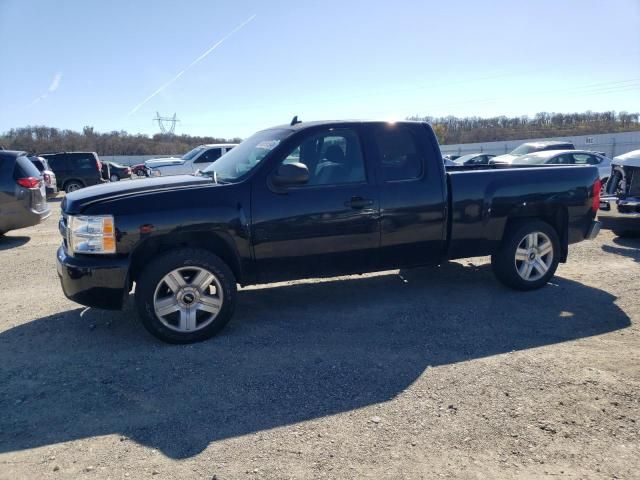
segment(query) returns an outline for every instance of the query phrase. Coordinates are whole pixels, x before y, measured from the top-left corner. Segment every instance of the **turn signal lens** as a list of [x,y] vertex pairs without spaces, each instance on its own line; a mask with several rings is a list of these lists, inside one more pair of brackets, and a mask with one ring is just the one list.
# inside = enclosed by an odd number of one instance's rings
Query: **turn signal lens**
[[595,182],[593,186],[592,195],[592,211],[597,212],[599,208],[601,190],[602,188],[602,182],[600,178],[598,178]]

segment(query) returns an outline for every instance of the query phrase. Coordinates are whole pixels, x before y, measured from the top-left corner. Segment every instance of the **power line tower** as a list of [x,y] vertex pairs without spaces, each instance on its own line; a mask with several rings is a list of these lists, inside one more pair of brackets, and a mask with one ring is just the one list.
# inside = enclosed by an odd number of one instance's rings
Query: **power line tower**
[[156,112],[156,116],[153,120],[157,122],[159,126],[161,133],[168,135],[173,135],[175,131],[176,122],[180,122],[176,117],[176,113],[171,117],[164,117],[159,114],[159,112]]

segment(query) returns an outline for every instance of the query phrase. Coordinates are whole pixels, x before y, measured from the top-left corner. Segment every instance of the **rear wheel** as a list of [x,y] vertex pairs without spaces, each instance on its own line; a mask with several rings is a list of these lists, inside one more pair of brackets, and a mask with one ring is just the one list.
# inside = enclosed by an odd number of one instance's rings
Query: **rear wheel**
[[84,185],[80,182],[75,180],[72,180],[66,183],[64,188],[66,193],[70,193],[77,190],[81,189]]
[[228,266],[217,256],[205,250],[184,248],[164,254],[150,264],[142,273],[136,284],[136,303],[144,326],[151,334],[168,343],[191,343],[208,339],[220,331],[228,322],[233,314],[236,298],[236,280]]
[[492,255],[491,259],[494,272],[497,278],[508,287],[520,290],[531,290],[543,287],[554,274],[559,263],[560,243],[555,229],[545,222],[537,220],[532,220],[515,225],[511,232],[507,233],[498,251]]
[[118,176],[119,175],[113,174],[110,177],[110,181],[112,182],[116,182],[120,180]]

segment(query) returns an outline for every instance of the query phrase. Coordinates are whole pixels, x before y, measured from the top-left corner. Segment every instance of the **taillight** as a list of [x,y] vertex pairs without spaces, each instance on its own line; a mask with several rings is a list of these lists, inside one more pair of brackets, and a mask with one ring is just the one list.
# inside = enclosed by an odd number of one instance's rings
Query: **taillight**
[[593,187],[592,188],[592,211],[597,212],[599,208],[600,201],[600,197],[602,186],[602,182],[600,178],[598,178],[594,183]]
[[45,183],[49,184],[51,183],[51,179],[49,174],[45,173],[43,176]]
[[17,184],[25,188],[36,188],[40,186],[40,184],[41,180],[39,178],[31,177],[27,177],[25,178],[20,178],[16,180]]
[[98,171],[101,171],[102,167],[102,165],[98,158],[95,158],[96,164],[96,168],[97,166]]

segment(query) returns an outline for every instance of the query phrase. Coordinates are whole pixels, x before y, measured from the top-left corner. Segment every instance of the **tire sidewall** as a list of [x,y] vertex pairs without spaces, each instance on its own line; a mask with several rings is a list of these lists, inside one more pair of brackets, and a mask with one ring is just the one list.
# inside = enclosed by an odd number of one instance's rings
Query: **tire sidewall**
[[[235,308],[237,292],[235,277],[226,264],[217,256],[205,250],[195,249],[181,249],[161,256],[150,264],[141,274],[136,284],[136,302],[143,325],[151,334],[168,343],[182,344],[198,342],[210,338],[220,331],[229,321]],[[223,301],[222,306],[216,318],[203,329],[189,333],[176,332],[165,326],[157,317],[154,310],[153,298],[158,284],[166,274],[175,269],[190,266],[195,266],[208,270],[216,276],[223,290]]]
[[[554,275],[559,263],[560,247],[560,242],[557,234],[554,228],[547,223],[539,220],[532,220],[518,224],[505,238],[498,252],[492,256],[492,265],[495,273],[499,280],[509,287],[519,290],[533,290],[543,287]],[[548,236],[553,246],[553,260],[547,272],[540,278],[534,281],[529,281],[522,278],[517,271],[515,261],[515,256],[516,250],[524,237],[528,234],[534,232],[541,232]]]
[[[65,192],[66,193],[70,193],[73,191],[79,190],[85,186],[78,181],[73,180],[68,182],[67,183],[64,188]],[[69,187],[73,185],[77,185],[78,187],[77,189],[69,191]]]

